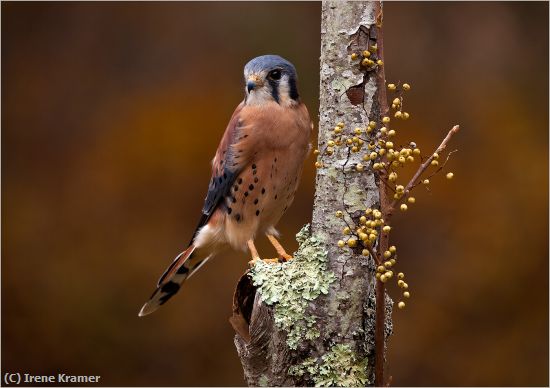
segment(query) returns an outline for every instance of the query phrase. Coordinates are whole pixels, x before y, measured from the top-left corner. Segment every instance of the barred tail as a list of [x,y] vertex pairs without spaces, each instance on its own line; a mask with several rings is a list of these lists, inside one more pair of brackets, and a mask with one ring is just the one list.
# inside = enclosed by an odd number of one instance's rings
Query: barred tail
[[177,256],[158,281],[157,288],[147,302],[143,306],[138,315],[141,317],[150,314],[156,310],[178,292],[183,282],[200,268],[207,260],[211,258],[212,254],[208,255],[206,258],[196,254],[195,249],[195,245],[190,245],[188,248]]

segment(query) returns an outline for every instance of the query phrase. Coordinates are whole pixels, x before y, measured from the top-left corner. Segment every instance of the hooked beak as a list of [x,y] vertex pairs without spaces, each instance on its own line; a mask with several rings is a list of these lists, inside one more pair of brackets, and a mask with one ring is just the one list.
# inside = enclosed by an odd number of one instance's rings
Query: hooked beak
[[262,86],[263,84],[262,80],[260,76],[254,74],[254,75],[249,76],[247,81],[246,86],[248,93],[250,93],[250,92],[258,87]]

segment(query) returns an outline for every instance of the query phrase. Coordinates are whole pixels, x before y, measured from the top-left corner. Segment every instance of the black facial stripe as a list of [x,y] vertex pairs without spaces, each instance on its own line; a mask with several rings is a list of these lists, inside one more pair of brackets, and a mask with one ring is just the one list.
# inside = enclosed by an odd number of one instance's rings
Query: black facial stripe
[[289,95],[292,100],[297,101],[299,98],[298,90],[297,89],[296,80],[291,76],[288,81],[289,87]]
[[271,87],[271,93],[274,100],[278,103],[279,103],[279,95],[278,82],[274,80],[268,78],[268,81]]

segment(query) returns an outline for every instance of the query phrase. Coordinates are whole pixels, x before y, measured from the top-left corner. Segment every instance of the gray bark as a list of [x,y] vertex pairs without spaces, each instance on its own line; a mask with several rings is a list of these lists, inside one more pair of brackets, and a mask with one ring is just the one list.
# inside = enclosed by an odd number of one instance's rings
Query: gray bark
[[[375,266],[372,258],[361,255],[362,248],[338,248],[337,241],[343,238],[342,231],[346,224],[358,224],[358,220],[367,207],[378,207],[379,198],[377,182],[372,171],[356,172],[355,167],[367,150],[353,154],[346,146],[336,147],[333,155],[321,152],[318,159],[322,164],[317,173],[314,209],[309,237],[323,252],[325,261],[321,268],[333,274],[326,295],[322,292],[312,300],[308,298],[302,318],[314,323],[305,325],[302,331],[303,339],[289,346],[289,333],[276,322],[285,318],[281,302],[269,303],[269,299],[278,299],[266,295],[256,270],[255,277],[243,276],[235,294],[234,313],[231,321],[237,333],[235,343],[242,362],[246,380],[249,385],[291,386],[304,385],[365,385],[374,383],[375,321]],[[344,122],[344,135],[349,138],[356,127],[365,128],[369,121],[379,121],[376,74],[361,67],[357,61],[350,58],[352,52],[361,52],[377,42],[376,20],[379,4],[372,2],[350,2],[330,1],[322,4],[321,49],[320,115],[318,149],[325,150],[337,123]],[[385,335],[391,334],[391,301],[388,297]],[[334,217],[337,210],[344,212],[344,219]],[[303,255],[297,252],[295,260],[303,260]],[[297,296],[284,292],[280,298]]]

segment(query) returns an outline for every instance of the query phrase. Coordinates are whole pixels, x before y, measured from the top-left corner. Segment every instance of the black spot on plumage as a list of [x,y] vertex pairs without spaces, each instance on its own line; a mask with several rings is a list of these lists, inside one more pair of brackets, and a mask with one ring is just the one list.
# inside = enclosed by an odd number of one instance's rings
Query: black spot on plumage
[[256,175],[257,174],[257,170],[253,170],[253,175]]
[[172,281],[169,281],[161,287],[161,291],[164,293],[170,294],[174,294],[180,289],[180,285],[179,284]]
[[259,216],[260,212],[259,210],[256,210],[256,216]]
[[249,185],[249,189],[250,191],[254,190],[254,185],[252,184]]
[[243,183],[242,182],[242,178],[239,178],[237,182],[239,184]]
[[257,197],[254,201],[255,206],[257,203],[258,205],[258,201]]
[[246,198],[249,194],[247,190],[244,194],[244,195]]
[[266,192],[265,188],[262,188],[261,193],[264,194],[265,194],[265,190]]
[[236,222],[240,222],[241,218],[241,215],[237,213],[235,216],[235,219],[238,221]]
[[277,161],[277,157],[274,158],[274,163],[278,162]]
[[237,186],[239,185],[235,185],[234,187],[234,191],[237,192],[239,187]]
[[233,213],[232,212],[232,208],[230,207],[228,207],[227,212],[229,214]]
[[254,179],[254,183],[257,183],[259,181],[258,177],[255,177]]
[[275,195],[274,199],[277,200],[278,196],[279,195]]
[[252,164],[252,169],[256,169],[257,168],[256,164]]
[[247,134],[243,136],[245,137],[243,138],[246,138],[250,135]]
[[236,203],[236,199],[234,196],[232,197],[231,198],[232,203]]
[[227,173],[224,173],[223,176],[224,179],[227,179]]

